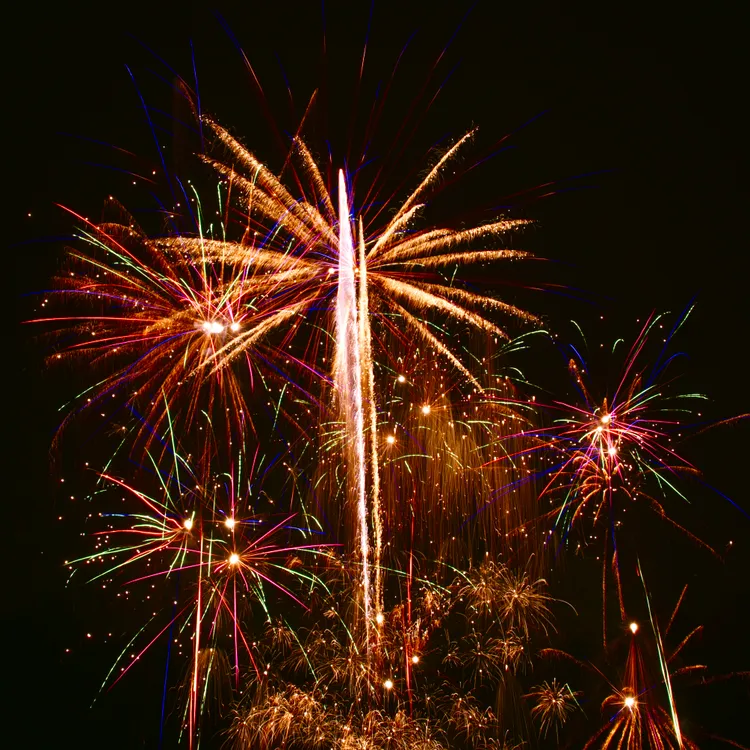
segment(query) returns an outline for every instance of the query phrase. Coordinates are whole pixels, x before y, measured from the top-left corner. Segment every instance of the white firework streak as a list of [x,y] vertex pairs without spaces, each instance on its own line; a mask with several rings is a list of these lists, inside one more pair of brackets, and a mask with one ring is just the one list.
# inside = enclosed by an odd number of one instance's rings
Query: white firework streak
[[347,192],[344,172],[339,170],[339,256],[336,310],[336,382],[346,427],[346,441],[352,473],[355,479],[359,544],[361,557],[364,612],[368,647],[369,643],[371,596],[369,562],[369,544],[366,481],[366,455],[362,384],[355,275],[355,261]]

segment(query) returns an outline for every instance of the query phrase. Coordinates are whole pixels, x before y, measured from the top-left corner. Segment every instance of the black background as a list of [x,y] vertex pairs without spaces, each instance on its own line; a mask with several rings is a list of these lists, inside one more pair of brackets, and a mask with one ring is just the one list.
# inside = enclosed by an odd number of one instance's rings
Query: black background
[[[114,144],[136,154],[131,164],[159,165],[138,95],[124,64],[129,64],[149,105],[179,116],[168,88],[149,71],[169,76],[164,65],[142,48],[144,43],[189,81],[193,77],[189,43],[193,42],[203,105],[274,166],[283,158],[239,54],[212,9],[217,7],[254,65],[282,131],[295,127],[277,57],[290,80],[298,115],[315,86],[327,81],[316,128],[338,154],[346,149],[349,132],[361,133],[377,81],[386,80],[405,41],[417,32],[401,64],[378,144],[385,151],[403,113],[427,81],[429,93],[453,70],[400,166],[412,178],[428,146],[478,125],[487,146],[509,132],[511,149],[476,170],[455,199],[457,216],[469,216],[477,195],[489,206],[509,204],[506,195],[554,181],[556,195],[510,201],[540,224],[522,245],[551,260],[539,271],[547,282],[566,285],[566,293],[513,291],[519,300],[562,324],[573,317],[587,322],[596,335],[634,335],[635,321],[653,310],[681,310],[696,295],[698,305],[678,343],[689,353],[689,389],[710,393],[712,402],[705,412],[716,418],[748,411],[748,149],[746,21],[739,3],[628,5],[484,2],[464,4],[374,2],[363,86],[354,98],[370,3],[325,3],[327,55],[322,56],[321,6],[317,3],[149,3],[108,4],[81,2],[70,7],[17,4],[5,19],[5,216],[10,225],[6,254],[18,320],[32,316],[30,293],[46,288],[62,257],[62,240],[73,224],[55,203],[95,217],[106,194],[115,193],[127,205],[144,205],[143,194],[121,173],[102,167],[129,161],[81,138]],[[9,607],[5,683],[19,703],[5,729],[28,747],[158,747],[160,673],[136,675],[88,708],[111,661],[111,650],[84,634],[106,627],[108,599],[64,587],[62,564],[79,530],[54,523],[66,504],[49,467],[57,407],[71,393],[43,371],[43,351],[14,323],[4,363],[17,378],[6,394],[4,445],[11,460],[5,474],[4,607]],[[750,668],[744,620],[747,594],[748,520],[717,496],[700,495],[691,527],[722,550],[730,539],[735,543],[725,565],[703,558],[688,545],[670,546],[656,533],[653,544],[665,546],[659,578],[667,600],[674,601],[684,581],[692,581],[692,618],[706,624],[703,656],[716,672]],[[747,508],[748,429],[746,424],[702,435],[685,450],[704,470],[707,480]],[[715,692],[700,718],[718,732],[748,742],[740,713],[747,709],[747,690]],[[188,147],[171,149],[189,170]],[[433,76],[430,69],[453,37]],[[601,314],[608,320],[606,332],[597,328]]]

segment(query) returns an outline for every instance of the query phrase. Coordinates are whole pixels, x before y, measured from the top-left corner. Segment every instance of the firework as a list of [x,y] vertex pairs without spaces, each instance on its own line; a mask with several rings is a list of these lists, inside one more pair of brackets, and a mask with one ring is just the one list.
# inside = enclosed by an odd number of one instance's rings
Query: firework
[[[193,628],[192,665],[185,721],[192,741],[208,691],[209,675],[225,672],[221,633],[232,632],[234,686],[239,677],[241,649],[259,678],[262,674],[241,624],[248,614],[238,614],[236,596],[264,603],[271,588],[297,599],[288,587],[276,581],[277,571],[302,579],[307,576],[281,558],[297,552],[322,552],[327,544],[265,544],[269,534],[288,533],[291,516],[271,527],[241,516],[242,503],[234,488],[218,501],[212,463],[222,452],[220,442],[241,439],[251,421],[236,360],[243,358],[252,384],[254,360],[266,337],[292,320],[284,342],[293,336],[297,318],[306,308],[337,290],[337,316],[335,370],[343,416],[343,456],[358,445],[348,465],[356,468],[358,508],[362,608],[349,606],[370,628],[370,604],[368,519],[374,528],[378,641],[387,644],[389,626],[383,613],[382,562],[383,533],[378,482],[381,455],[369,308],[370,295],[395,291],[383,268],[408,279],[408,269],[423,259],[434,266],[438,255],[477,238],[492,237],[516,225],[502,221],[472,233],[430,232],[419,249],[409,244],[402,263],[393,226],[382,241],[366,240],[360,219],[357,265],[349,224],[346,185],[341,174],[338,235],[327,256],[339,264],[333,274],[325,272],[325,287],[316,276],[322,264],[310,239],[299,238],[296,253],[277,249],[279,234],[259,240],[249,231],[240,243],[174,234],[150,239],[129,216],[122,223],[86,224],[80,235],[96,252],[72,254],[78,268],[60,296],[65,300],[92,302],[96,312],[82,323],[69,315],[54,320],[78,340],[63,353],[78,354],[92,365],[125,362],[90,391],[92,405],[125,391],[125,406],[137,419],[136,440],[143,435],[141,449],[160,477],[159,461],[170,455],[174,461],[156,493],[147,494],[109,472],[102,475],[102,484],[120,488],[135,506],[98,535],[97,552],[74,563],[103,566],[97,580],[137,570],[128,584],[178,577],[190,594],[156,639],[179,620],[181,629]],[[330,660],[338,675],[344,675],[356,691],[371,692],[372,685],[397,684],[389,676],[384,682],[371,671],[383,668],[381,659],[360,670],[369,653],[370,635],[361,643],[350,637],[348,652]],[[494,324],[449,300],[441,302],[423,290],[411,292],[414,305],[429,306],[500,337],[506,337]],[[175,434],[191,441],[199,412],[212,432],[225,430],[220,440],[200,439],[200,472],[195,475],[176,449]],[[430,629],[420,631],[420,617],[405,611],[409,631],[405,679],[408,687]],[[519,638],[511,631],[494,641],[491,651],[505,670],[526,658]],[[436,448],[465,461],[465,472],[479,465],[471,453],[481,446],[443,435]],[[402,319],[428,330],[398,302],[383,319],[386,334],[403,337],[392,321]],[[462,379],[468,371],[432,334],[422,339],[421,347],[436,350]],[[446,263],[524,256],[504,250],[453,253]],[[422,399],[416,414],[433,420],[449,413],[433,399]],[[483,656],[479,645],[464,665],[479,685]],[[478,306],[482,298],[448,287],[447,295]],[[527,615],[506,601],[507,613],[516,628]],[[488,298],[485,307],[508,310],[531,322],[531,317]],[[367,478],[373,503],[369,519],[365,496]],[[368,266],[368,257],[382,251],[385,259]],[[136,411],[138,396],[149,405],[144,415]],[[519,579],[524,605],[531,590]],[[408,573],[408,588],[414,583],[413,554]],[[315,357],[306,352],[298,361],[310,360],[313,376]],[[429,433],[437,436],[441,428],[435,423]],[[277,184],[266,174],[266,186]]]
[[[673,689],[674,680],[685,680],[698,675],[705,684],[707,667],[699,664],[676,665],[677,659],[702,631],[702,626],[695,627],[670,651],[665,650],[664,640],[670,634],[687,591],[684,587],[663,629],[656,617],[639,562],[638,573],[641,580],[651,627],[640,627],[638,623],[631,621],[626,628],[630,632],[627,654],[623,669],[615,681],[607,680],[610,691],[602,703],[602,711],[608,720],[584,747],[609,748],[627,746],[639,750],[646,747],[669,748],[698,748],[696,744],[684,735],[681,729]],[[594,671],[603,678],[604,674],[594,666]]]
[[578,707],[576,698],[581,692],[573,692],[567,684],[560,685],[556,678],[550,682],[546,681],[540,685],[535,686],[532,691],[525,697],[535,699],[535,703],[531,711],[532,715],[540,720],[540,732],[544,738],[547,734],[550,728],[554,727],[557,739],[559,739],[559,732],[572,712]]
[[580,726],[591,748],[693,748],[680,723],[678,679],[705,671],[701,664],[678,668],[675,659],[701,630],[697,627],[671,652],[665,646],[680,603],[662,629],[639,566],[651,628],[633,621],[621,628],[629,648],[622,672],[592,670],[606,682],[601,728],[590,734],[592,692],[574,690],[567,676],[537,676],[554,659],[584,664],[554,646],[558,604],[549,587],[553,549],[594,543],[604,527],[603,606],[613,570],[624,624],[624,579],[637,536],[622,529],[627,507],[647,505],[696,541],[672,516],[669,496],[681,495],[679,479],[698,472],[674,447],[684,428],[690,394],[672,395],[666,346],[685,318],[678,321],[650,369],[643,354],[664,318],[651,316],[630,351],[614,389],[602,390],[575,349],[569,369],[581,398],[538,403],[514,356],[542,335],[539,318],[460,281],[465,269],[532,258],[510,242],[530,221],[497,214],[476,226],[459,229],[422,220],[475,132],[468,132],[440,154],[405,200],[380,199],[379,185],[357,191],[359,170],[326,178],[298,129],[282,169],[272,171],[197,105],[204,161],[218,180],[218,216],[210,222],[195,190],[182,217],[162,206],[162,233],[146,232],[113,201],[117,219],[94,224],[80,217],[75,248],[59,290],[42,304],[66,308],[36,321],[52,328],[53,359],[77,361],[98,374],[71,411],[97,413],[117,435],[91,497],[94,549],[70,562],[71,573],[95,582],[126,601],[138,626],[104,681],[109,687],[131,672],[156,643],[168,644],[162,718],[175,661],[182,665],[180,740],[197,747],[217,728],[235,748],[437,749],[452,747],[507,750],[547,743],[569,746]]
[[[439,269],[476,263],[529,257],[527,253],[506,248],[469,249],[491,241],[529,222],[505,219],[463,231],[440,229],[413,231],[411,225],[444,168],[473,134],[467,134],[446,152],[383,229],[366,238],[363,219],[359,219],[359,264],[355,259],[346,182],[343,172],[339,176],[339,210],[337,215],[321,174],[304,142],[296,137],[294,152],[315,202],[294,199],[278,178],[213,120],[204,121],[231,156],[232,166],[207,158],[216,170],[246,195],[248,216],[255,214],[274,225],[273,233],[289,235],[288,251],[278,254],[279,271],[295,260],[289,287],[301,305],[308,307],[322,296],[336,295],[336,375],[349,453],[352,490],[362,568],[365,620],[369,629],[371,599],[369,565],[370,545],[368,515],[374,527],[375,612],[382,608],[381,558],[383,545],[379,485],[377,415],[372,348],[372,316],[376,311],[387,328],[393,328],[398,321],[478,387],[479,383],[448,345],[418,316],[429,310],[477,328],[498,339],[509,339],[508,334],[484,315],[491,310],[531,323],[539,322],[534,316],[504,302],[429,277]],[[253,253],[238,245],[217,245],[214,251],[241,265],[252,260]],[[227,343],[215,356],[228,360],[245,350],[245,342],[240,338]],[[195,252],[205,253],[205,245],[194,243]],[[368,494],[372,505],[371,514],[367,509]]]
[[[88,578],[124,592],[126,599],[137,598],[141,590],[154,607],[164,598],[164,612],[156,611],[117,658],[104,683],[118,682],[158,640],[166,638],[177,643],[177,655],[187,657],[191,664],[184,719],[191,738],[197,736],[199,717],[209,703],[211,689],[219,692],[215,702],[227,703],[221,688],[231,662],[231,681],[237,690],[243,666],[248,665],[259,679],[265,674],[250,632],[257,617],[252,617],[253,604],[257,604],[263,617],[269,618],[269,604],[277,594],[304,608],[306,604],[292,588],[304,588],[308,595],[321,582],[302,558],[329,555],[332,544],[318,540],[314,530],[296,525],[295,514],[272,520],[267,513],[258,513],[254,504],[259,492],[256,478],[245,476],[245,463],[240,455],[228,472],[210,474],[203,467],[196,471],[181,454],[171,454],[171,466],[160,466],[158,455],[146,454],[158,483],[155,491],[148,494],[115,476],[102,474],[93,498],[105,528],[95,533],[95,552],[67,563],[72,573],[84,567]],[[120,503],[112,503],[113,490],[121,492]],[[317,523],[309,513],[303,515],[308,522]]]
[[[233,341],[243,341],[245,366],[252,391],[258,366],[274,355],[272,346],[261,350],[266,334],[278,324],[294,317],[295,307],[276,297],[273,286],[253,265],[238,269],[217,259],[196,258],[182,250],[180,235],[167,241],[151,239],[120,209],[117,214],[124,223],[91,224],[78,217],[84,224],[77,235],[90,249],[89,253],[71,249],[69,271],[60,280],[61,289],[43,302],[43,306],[65,304],[65,314],[30,321],[54,326],[54,361],[73,360],[100,374],[101,379],[80,394],[69,417],[81,411],[100,412],[107,420],[133,422],[143,450],[151,446],[156,437],[174,430],[190,433],[197,419],[205,417],[210,423],[220,419],[226,426],[226,441],[241,439],[254,426],[240,367],[213,367],[216,353]],[[260,377],[261,388],[268,390],[267,377]],[[69,306],[78,307],[80,314],[70,315]],[[260,353],[255,362],[251,354]]]
[[[651,315],[627,355],[621,373],[612,391],[597,396],[588,381],[593,377],[576,351],[568,366],[583,402],[579,405],[559,401],[546,405],[533,405],[554,421],[551,427],[537,427],[525,432],[527,440],[526,455],[539,452],[538,460],[551,464],[551,468],[539,470],[547,477],[538,496],[541,503],[551,502],[552,507],[541,519],[551,536],[555,531],[566,547],[574,541],[572,531],[580,529],[586,540],[577,544],[579,549],[601,533],[604,538],[603,575],[603,602],[606,598],[607,573],[610,568],[614,575],[622,618],[625,614],[620,576],[622,549],[618,542],[630,503],[647,504],[660,518],[715,555],[713,549],[673,518],[667,509],[670,496],[688,500],[679,487],[681,478],[698,476],[698,470],[675,450],[674,443],[682,438],[694,414],[689,403],[706,398],[699,394],[673,393],[673,381],[665,379],[665,372],[674,357],[666,355],[668,345],[689,313],[679,318],[663,343],[660,357],[650,364],[644,354],[649,337],[662,328],[663,316]],[[603,634],[606,642],[606,617]]]
[[[585,401],[584,407],[556,404],[559,409],[569,411],[572,415],[559,418],[555,438],[561,446],[572,446],[564,454],[570,456],[560,470],[554,473],[549,486],[554,486],[560,476],[569,476],[567,498],[556,513],[556,522],[568,530],[589,506],[595,522],[608,507],[612,507],[614,493],[618,492],[630,499],[645,498],[663,516],[667,516],[660,501],[647,493],[644,482],[650,478],[661,491],[672,491],[684,498],[673,483],[676,477],[697,473],[695,467],[677,454],[671,445],[678,431],[684,428],[684,420],[693,413],[689,406],[689,399],[705,399],[699,394],[675,394],[671,399],[663,392],[670,387],[659,379],[669,362],[640,363],[640,359],[650,333],[658,326],[662,316],[650,316],[626,358],[621,377],[612,394],[597,400],[587,387],[581,365],[571,359],[570,370]],[[677,322],[670,337],[676,332],[684,321],[684,317]]]
[[[527,581],[537,599],[524,610],[524,623],[503,604],[516,584],[526,576],[489,560],[480,570],[453,571],[454,579],[444,588],[427,579],[412,577],[409,589],[413,598],[383,612],[379,625],[380,649],[368,656],[366,633],[348,628],[346,608],[362,601],[356,594],[358,583],[356,571],[342,561],[330,565],[326,578],[326,596],[316,601],[296,631],[280,622],[270,626],[263,658],[275,666],[275,681],[257,688],[236,712],[230,735],[237,748],[252,740],[270,748],[283,735],[288,745],[350,747],[446,747],[457,741],[468,747],[482,748],[512,746],[500,717],[482,704],[477,694],[493,689],[524,668],[534,655],[533,640],[545,637],[551,615],[543,581]],[[408,572],[388,571],[409,584]]]
[[[414,230],[412,226],[425,196],[434,185],[448,162],[469,139],[470,134],[461,139],[444,155],[384,228],[371,235],[365,235],[366,225],[361,221],[358,244],[361,250],[359,265],[355,261],[349,225],[350,210],[344,175],[339,178],[339,211],[337,215],[321,174],[304,143],[297,137],[293,153],[300,161],[302,173],[309,183],[315,202],[294,199],[278,178],[224,129],[210,119],[204,123],[215,132],[217,142],[227,150],[232,159],[232,166],[207,158],[214,168],[245,195],[247,213],[273,223],[273,232],[289,237],[286,253],[277,253],[280,271],[293,264],[296,296],[309,304],[338,290],[341,276],[351,291],[342,295],[349,305],[355,305],[354,274],[364,281],[370,306],[386,322],[385,312],[392,311],[403,325],[431,346],[471,380],[472,375],[451,350],[418,316],[425,310],[437,311],[507,341],[508,334],[482,314],[472,310],[496,311],[532,324],[539,321],[533,315],[488,296],[469,292],[458,286],[442,283],[439,275],[430,281],[424,269],[454,268],[463,264],[530,258],[528,253],[507,248],[477,249],[476,245],[496,242],[497,238],[530,223],[525,220],[500,220],[468,230],[458,231],[448,229]],[[211,251],[239,265],[252,261],[253,252],[233,243],[216,243]],[[230,356],[244,345],[241,340],[228,343],[224,354]],[[345,265],[341,266],[339,242],[346,242]],[[368,350],[370,337],[364,336],[357,349]],[[194,252],[200,252],[200,243],[193,242]],[[416,315],[405,309],[403,304],[410,304]]]

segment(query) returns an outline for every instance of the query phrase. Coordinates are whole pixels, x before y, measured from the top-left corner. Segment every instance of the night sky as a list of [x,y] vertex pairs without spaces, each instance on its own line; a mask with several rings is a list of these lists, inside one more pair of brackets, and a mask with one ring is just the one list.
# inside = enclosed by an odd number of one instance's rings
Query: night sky
[[[17,2],[5,17],[5,215],[11,227],[7,245],[16,321],[34,316],[33,293],[48,288],[74,223],[55,203],[95,218],[110,193],[135,210],[146,206],[148,196],[117,167],[159,165],[156,151],[128,65],[147,104],[180,119],[164,61],[192,82],[191,40],[203,106],[273,166],[284,160],[268,119],[272,116],[283,135],[296,127],[285,86],[288,77],[298,118],[315,86],[324,92],[314,134],[330,141],[335,155],[358,148],[374,93],[389,77],[400,51],[414,32],[373,145],[373,158],[387,152],[404,112],[426,84],[429,98],[443,80],[443,90],[422,121],[393,180],[415,179],[426,151],[478,125],[483,147],[510,133],[505,149],[451,190],[451,215],[476,219],[474,209],[505,206],[540,223],[517,244],[549,260],[516,279],[492,278],[493,289],[545,316],[562,331],[575,318],[603,341],[637,334],[637,321],[655,309],[679,312],[695,298],[698,305],[676,344],[690,356],[682,363],[687,389],[710,395],[704,416],[717,419],[748,412],[749,158],[747,104],[747,23],[737,3],[721,2],[695,10],[688,4],[625,5],[481,2],[469,3],[376,2],[372,14],[364,78],[357,96],[357,80],[370,3],[325,3],[327,56],[323,57],[321,3],[78,3],[45,9]],[[16,380],[6,393],[5,444],[15,449],[6,471],[5,615],[5,686],[13,705],[5,732],[24,736],[14,747],[159,747],[160,672],[134,674],[88,709],[112,660],[111,646],[85,634],[107,630],[108,598],[79,586],[66,589],[62,566],[81,529],[56,522],[68,510],[58,482],[65,458],[53,468],[50,448],[62,405],[87,376],[44,374],[45,345],[14,322],[12,352],[5,360]],[[673,602],[686,581],[692,585],[686,620],[706,625],[699,656],[716,673],[750,669],[745,620],[750,520],[717,495],[698,489],[685,523],[720,551],[734,541],[724,565],[679,540],[667,548],[654,586]],[[706,481],[750,511],[746,480],[750,428],[748,423],[703,434],[682,450],[704,470]],[[750,735],[738,717],[749,696],[738,686],[716,690],[698,713],[711,730],[747,743]],[[188,176],[193,166],[190,141],[161,130],[175,168]],[[265,112],[227,29],[245,49],[267,93]],[[651,530],[654,545],[667,545],[667,537]],[[576,581],[560,584],[575,599]],[[549,182],[526,197],[508,197]],[[547,292],[521,288],[544,282]],[[125,157],[107,143],[134,153]],[[528,363],[543,373],[544,361]]]

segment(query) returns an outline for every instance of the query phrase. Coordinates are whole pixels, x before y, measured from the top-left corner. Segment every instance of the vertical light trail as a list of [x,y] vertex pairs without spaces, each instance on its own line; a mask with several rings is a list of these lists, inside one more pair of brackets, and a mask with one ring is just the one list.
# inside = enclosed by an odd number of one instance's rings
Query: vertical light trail
[[233,576],[233,632],[235,664],[235,687],[239,692],[240,679],[239,656],[238,620],[237,609],[237,597],[236,576]]
[[377,421],[369,307],[367,268],[363,224],[360,216],[359,223],[359,337],[360,359],[364,381],[363,386],[364,399],[367,404],[370,440],[370,462],[371,484],[370,492],[372,500],[371,516],[374,533],[374,548],[373,552],[375,573],[374,592],[374,606],[377,614],[382,612],[383,606],[381,558],[382,546],[382,524],[379,493],[380,491],[377,430]]
[[669,703],[673,729],[674,734],[680,750],[684,747],[679,720],[673,693],[669,671],[668,661],[665,654],[661,633],[659,629],[658,624],[652,612],[650,599],[644,576],[638,558],[637,563],[637,571],[642,584],[647,605],[649,617],[651,623],[657,646],[657,650],[660,666]]
[[195,613],[196,621],[193,673],[191,689],[190,706],[189,717],[190,715],[189,738],[190,749],[194,747],[194,742],[196,738],[198,713],[197,709],[198,703],[198,670],[200,646],[200,632],[202,615],[201,611],[202,605],[202,594],[201,583],[203,568],[203,530],[201,526],[199,539],[200,547],[199,551],[198,584],[197,605]]
[[355,275],[355,260],[346,186],[343,170],[339,170],[339,256],[336,310],[336,381],[340,403],[345,421],[345,439],[349,465],[348,470],[354,481],[357,512],[358,532],[362,571],[363,604],[368,648],[370,641],[370,616],[371,604],[366,479],[366,457],[362,384]]

